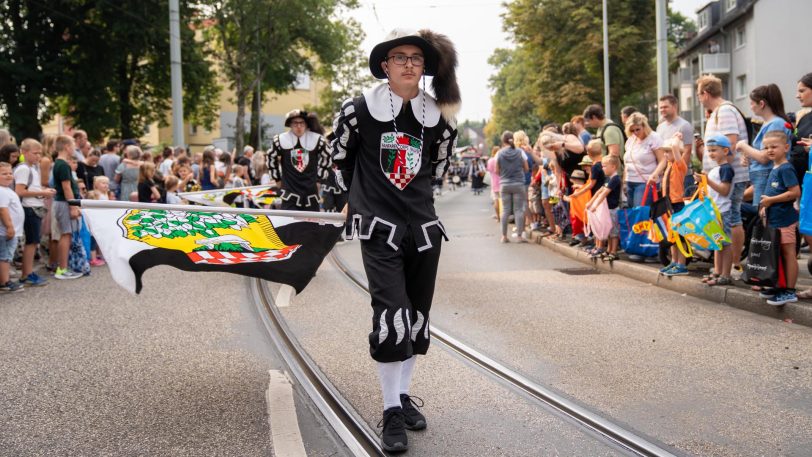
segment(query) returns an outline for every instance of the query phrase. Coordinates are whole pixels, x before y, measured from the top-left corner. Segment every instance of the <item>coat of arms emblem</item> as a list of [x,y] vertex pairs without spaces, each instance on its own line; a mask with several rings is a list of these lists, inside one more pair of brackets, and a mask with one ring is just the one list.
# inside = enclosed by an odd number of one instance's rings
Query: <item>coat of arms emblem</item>
[[382,170],[391,183],[396,186],[399,190],[403,190],[419,172],[422,159],[422,143],[419,139],[404,133],[387,132],[381,135],[380,152],[380,161]]

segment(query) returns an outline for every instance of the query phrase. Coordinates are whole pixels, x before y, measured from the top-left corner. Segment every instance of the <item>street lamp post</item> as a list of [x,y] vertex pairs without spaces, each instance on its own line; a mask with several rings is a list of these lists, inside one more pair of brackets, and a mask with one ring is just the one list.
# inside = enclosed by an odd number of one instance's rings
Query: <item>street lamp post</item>
[[603,61],[604,83],[604,99],[605,111],[609,117],[611,112],[610,87],[610,78],[608,38],[607,0],[603,0],[602,5],[603,27]]
[[184,131],[184,121],[182,91],[182,78],[181,57],[180,36],[179,13],[179,0],[169,0],[170,30],[170,50],[171,72],[171,88],[173,128],[173,142],[175,146],[185,146]]

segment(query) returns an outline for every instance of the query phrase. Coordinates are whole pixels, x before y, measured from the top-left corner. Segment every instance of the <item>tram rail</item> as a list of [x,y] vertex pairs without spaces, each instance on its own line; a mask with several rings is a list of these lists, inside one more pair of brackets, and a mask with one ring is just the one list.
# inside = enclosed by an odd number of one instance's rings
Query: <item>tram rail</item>
[[[353,456],[388,456],[381,446],[377,434],[346,400],[301,346],[276,305],[267,282],[257,279],[250,279],[251,292],[270,337],[293,375]],[[510,387],[552,408],[581,426],[591,431],[631,454],[646,457],[677,457],[674,452],[633,432],[559,394],[548,389],[462,342],[434,325],[430,325],[430,331],[439,346],[459,356],[487,374],[505,383]],[[334,249],[329,259],[350,282],[368,294],[368,287],[364,278],[352,271]]]

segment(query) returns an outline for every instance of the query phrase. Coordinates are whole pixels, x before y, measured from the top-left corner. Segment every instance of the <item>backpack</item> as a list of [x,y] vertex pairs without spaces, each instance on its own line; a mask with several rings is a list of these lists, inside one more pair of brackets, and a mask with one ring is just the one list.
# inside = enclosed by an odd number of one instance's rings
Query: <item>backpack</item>
[[[719,121],[718,116],[718,112],[721,107],[727,105],[733,107],[739,115],[743,119],[748,137],[747,143],[752,146],[753,141],[755,136],[755,132],[751,117],[746,117],[736,105],[731,102],[727,101],[718,106],[714,112],[714,119],[717,129]],[[735,148],[735,145],[732,146]]]
[[618,124],[613,122],[609,122],[604,125],[602,132],[596,137],[602,142],[604,146],[607,146],[604,137],[606,131],[610,126],[614,126],[620,130],[622,136],[622,140],[624,145],[628,139],[623,128]]

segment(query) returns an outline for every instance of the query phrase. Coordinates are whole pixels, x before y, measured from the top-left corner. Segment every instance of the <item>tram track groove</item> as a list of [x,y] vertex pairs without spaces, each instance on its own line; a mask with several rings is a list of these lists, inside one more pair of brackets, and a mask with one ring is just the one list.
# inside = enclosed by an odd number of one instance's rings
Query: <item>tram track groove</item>
[[307,354],[298,341],[279,310],[274,303],[274,299],[267,282],[259,279],[249,279],[250,291],[269,336],[284,360],[290,372],[353,456],[360,457],[388,455],[380,445],[378,436],[366,422],[344,398],[317,365]]
[[[629,430],[559,394],[546,388],[469,346],[430,323],[430,332],[447,351],[458,355],[483,371],[550,407],[584,427],[594,432],[633,454],[646,457],[677,457],[675,453]],[[368,285],[364,279],[349,268],[334,249],[329,255],[332,262],[341,273],[353,284],[368,294]]]

